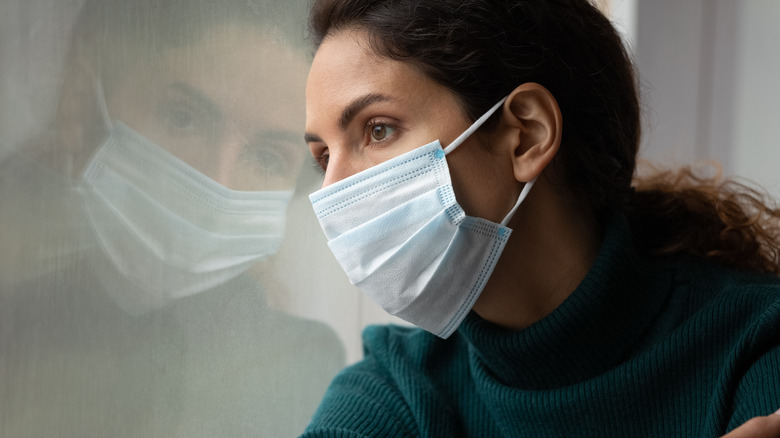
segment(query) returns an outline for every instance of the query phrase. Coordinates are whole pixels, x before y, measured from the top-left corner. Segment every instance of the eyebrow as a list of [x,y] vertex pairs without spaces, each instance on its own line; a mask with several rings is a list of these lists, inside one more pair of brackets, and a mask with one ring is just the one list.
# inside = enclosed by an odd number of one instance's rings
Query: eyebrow
[[213,118],[218,119],[222,117],[222,113],[219,108],[211,99],[195,88],[183,82],[176,81],[170,84],[170,88],[179,93],[184,95],[189,99],[195,102],[195,104],[209,113]]
[[[339,118],[339,127],[342,131],[345,130],[357,114],[366,107],[377,102],[392,101],[391,97],[383,94],[375,93],[370,93],[354,100],[347,105],[342,112]],[[320,137],[314,134],[304,133],[304,139],[307,143],[312,142],[320,142],[322,141]]]
[[264,130],[257,133],[251,137],[250,145],[266,145],[271,144],[283,147],[287,151],[292,151],[296,153],[303,153],[307,149],[300,144],[300,140],[299,134],[284,130]]
[[252,143],[279,142],[294,144],[300,146],[298,134],[284,130],[263,130],[252,136]]
[[317,142],[322,142],[321,138],[319,136],[312,134],[308,133],[304,133],[304,140],[306,143]]
[[306,148],[300,144],[299,133],[294,133],[290,131],[282,130],[275,130],[263,130],[253,135],[248,143],[250,145],[265,145],[272,144],[277,146],[281,146],[288,155],[295,154],[296,158],[306,152]]
[[392,100],[389,96],[376,93],[371,93],[353,100],[342,112],[339,121],[339,126],[341,130],[345,130],[354,117],[363,109],[373,103]]

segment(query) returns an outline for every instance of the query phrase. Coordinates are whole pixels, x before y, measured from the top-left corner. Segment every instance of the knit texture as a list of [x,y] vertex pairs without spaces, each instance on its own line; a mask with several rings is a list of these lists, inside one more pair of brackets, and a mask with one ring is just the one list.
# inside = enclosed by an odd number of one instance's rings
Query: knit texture
[[341,372],[334,380],[304,437],[580,437],[717,437],[755,416],[771,414],[780,408],[780,278],[736,272],[700,259],[685,257],[650,258],[639,255],[633,247],[626,219],[619,217],[611,222],[595,264],[573,294],[548,316],[524,330],[512,331],[493,325],[472,312],[454,335],[444,341],[420,329],[394,326],[370,326],[364,332],[365,359]]

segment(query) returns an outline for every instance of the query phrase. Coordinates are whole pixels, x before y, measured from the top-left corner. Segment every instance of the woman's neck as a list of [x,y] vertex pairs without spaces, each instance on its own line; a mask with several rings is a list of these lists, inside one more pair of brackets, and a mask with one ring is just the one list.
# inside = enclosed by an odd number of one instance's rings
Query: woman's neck
[[591,267],[600,247],[602,237],[600,228],[593,215],[562,199],[548,181],[541,177],[510,223],[513,232],[485,288],[473,308],[480,317],[508,329],[523,329],[540,320],[557,308],[578,286]]

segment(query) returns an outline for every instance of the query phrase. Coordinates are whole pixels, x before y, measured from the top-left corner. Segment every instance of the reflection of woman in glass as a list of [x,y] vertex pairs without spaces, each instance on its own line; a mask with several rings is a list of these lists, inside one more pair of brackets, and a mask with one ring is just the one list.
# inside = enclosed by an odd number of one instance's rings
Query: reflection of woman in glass
[[[127,281],[139,289],[122,298],[128,306],[159,306],[166,298],[189,295],[221,283],[246,269],[247,265],[276,250],[283,231],[284,212],[302,157],[295,141],[295,127],[300,115],[298,86],[306,64],[302,49],[291,45],[290,37],[272,27],[261,27],[251,18],[272,13],[292,24],[290,14],[255,3],[238,2],[218,8],[192,2],[138,2],[120,6],[100,2],[86,5],[78,23],[59,111],[56,163],[70,167],[63,170],[80,179],[79,188],[86,202],[88,218],[111,265],[97,270],[110,283]],[[144,303],[138,296],[151,294]]]
[[289,436],[303,429],[330,377],[341,363],[341,346],[327,328],[266,309],[261,288],[245,273],[252,264],[276,252],[284,232],[286,210],[305,152],[300,143],[307,50],[302,43],[303,2],[278,5],[262,1],[100,0],[86,2],[76,25],[54,126],[34,144],[3,165],[3,205],[15,205],[14,212],[3,212],[4,241],[17,239],[36,262],[4,277],[0,309],[3,323],[0,376],[9,398],[0,405],[1,435],[130,436]]
[[426,330],[390,326],[370,327],[364,334],[366,358],[335,378],[306,436],[479,436],[715,436],[780,408],[780,253],[780,214],[743,186],[698,179],[688,172],[633,180],[639,133],[639,104],[630,60],[610,22],[588,1],[318,0],[313,7],[311,24],[317,50],[308,80],[306,136],[312,155],[324,171],[324,187],[310,197],[331,249],[353,283],[387,310]]

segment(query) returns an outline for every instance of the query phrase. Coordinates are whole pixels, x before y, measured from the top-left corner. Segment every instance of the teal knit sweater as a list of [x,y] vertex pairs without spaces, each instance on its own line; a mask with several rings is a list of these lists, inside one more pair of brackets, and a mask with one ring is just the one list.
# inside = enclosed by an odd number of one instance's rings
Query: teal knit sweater
[[394,326],[371,326],[364,331],[365,358],[336,377],[303,437],[554,437],[565,436],[624,437],[716,437],[756,416],[769,414],[780,408],[780,280],[776,277],[740,273],[694,258],[654,259],[640,256],[633,248],[627,223],[621,218],[610,224],[595,264],[580,285],[566,301],[544,319],[521,331],[504,330],[471,313],[454,335],[445,341],[419,329]]

